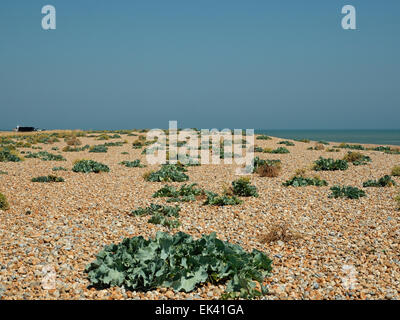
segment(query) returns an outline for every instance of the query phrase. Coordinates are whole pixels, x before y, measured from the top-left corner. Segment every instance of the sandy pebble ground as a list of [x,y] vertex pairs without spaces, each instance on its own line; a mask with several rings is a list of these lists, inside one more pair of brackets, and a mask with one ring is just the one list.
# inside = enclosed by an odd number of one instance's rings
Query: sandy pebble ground
[[[362,166],[350,165],[347,171],[319,172],[318,175],[330,184],[326,187],[285,187],[281,184],[291,177],[297,169],[310,166],[319,156],[341,158],[349,151],[343,148],[340,152],[306,150],[314,144],[294,141],[295,146],[289,146],[290,154],[254,153],[262,159],[282,159],[282,172],[277,178],[262,178],[255,174],[251,176],[260,196],[256,198],[245,198],[242,205],[221,207],[203,206],[201,201],[180,204],[180,227],[173,232],[182,231],[197,237],[215,231],[220,239],[239,244],[247,250],[257,249],[266,253],[273,261],[272,275],[264,280],[270,291],[263,299],[400,299],[400,293],[400,216],[394,199],[399,187],[377,188],[365,188],[367,196],[358,200],[329,199],[330,189],[334,184],[351,185],[361,188],[364,181],[378,178],[390,173],[393,166],[400,165],[400,155],[371,151],[360,151],[372,158],[372,162]],[[7,196],[10,206],[9,211],[0,211],[0,298],[8,299],[218,299],[224,290],[223,286],[206,285],[191,293],[176,293],[165,288],[147,292],[132,292],[119,287],[102,290],[88,289],[89,283],[83,268],[92,261],[105,244],[119,243],[123,238],[136,236],[153,237],[158,230],[167,231],[164,227],[147,223],[147,217],[132,217],[126,214],[137,207],[155,203],[165,203],[164,199],[153,199],[151,195],[165,184],[145,182],[142,174],[159,166],[140,168],[129,168],[119,165],[119,161],[140,159],[146,164],[145,156],[139,150],[132,149],[132,143],[137,137],[122,135],[121,139],[107,141],[121,141],[126,139],[129,143],[121,147],[110,147],[108,153],[62,152],[67,161],[61,162],[27,159],[20,163],[0,163],[0,169],[9,173],[0,175],[0,192]],[[237,178],[234,165],[203,165],[188,168],[189,180],[208,190],[221,192],[223,187]],[[109,165],[110,173],[88,174],[50,170],[57,165],[71,169],[73,161],[82,158],[93,159]],[[262,243],[259,239],[281,224],[286,224],[289,234],[296,235],[295,239]],[[30,182],[32,177],[55,174],[64,178],[65,183],[47,184]],[[280,137],[270,140],[254,140],[259,147],[279,148]],[[63,140],[53,144],[39,144],[44,150],[54,153],[50,148],[58,146],[60,150],[67,144]],[[83,144],[101,144],[106,142],[85,137],[79,138]],[[56,279],[55,287],[48,289],[45,280],[52,276]],[[400,177],[394,177],[395,182],[400,185]]]

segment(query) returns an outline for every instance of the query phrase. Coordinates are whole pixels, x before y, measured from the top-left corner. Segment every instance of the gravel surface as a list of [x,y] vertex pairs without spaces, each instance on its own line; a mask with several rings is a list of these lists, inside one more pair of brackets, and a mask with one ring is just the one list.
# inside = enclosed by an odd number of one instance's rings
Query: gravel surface
[[[362,166],[350,165],[347,171],[317,172],[320,177],[330,184],[326,187],[285,187],[281,184],[291,177],[297,169],[310,166],[319,156],[341,159],[350,150],[344,149],[339,152],[307,150],[315,142],[307,143],[293,141],[296,145],[287,147],[289,154],[254,153],[262,159],[282,159],[282,172],[276,179],[252,175],[252,183],[258,188],[259,198],[243,198],[244,204],[224,207],[203,206],[201,201],[181,203],[180,227],[172,232],[183,231],[197,238],[204,233],[216,232],[220,239],[239,244],[247,250],[257,249],[266,253],[273,261],[272,275],[264,280],[270,291],[263,299],[400,299],[399,211],[394,200],[398,187],[376,188],[363,188],[368,196],[357,200],[329,199],[330,187],[336,184],[350,185],[362,188],[363,181],[379,178],[390,173],[393,166],[400,165],[400,155],[371,151],[359,151],[371,157],[372,162]],[[0,175],[0,190],[7,198],[11,208],[7,211],[0,211],[0,299],[218,299],[224,290],[224,286],[206,285],[191,293],[177,293],[165,288],[147,292],[133,292],[120,288],[97,290],[90,288],[84,269],[105,245],[120,242],[123,238],[136,236],[153,237],[158,230],[169,231],[164,227],[147,223],[148,217],[134,217],[127,215],[131,210],[154,203],[165,204],[165,199],[151,197],[164,183],[145,182],[142,176],[145,172],[160,167],[130,168],[120,165],[120,161],[140,159],[146,164],[145,155],[141,155],[141,149],[131,149],[136,137],[122,135],[122,139],[113,139],[106,142],[128,140],[122,147],[109,147],[108,153],[70,152],[60,153],[68,160],[63,162],[28,159],[20,163],[0,163],[0,170],[9,173]],[[205,189],[217,192],[237,178],[234,165],[203,165],[188,168],[189,182],[195,182]],[[71,172],[73,161],[81,158],[92,159],[110,166],[110,173],[88,174]],[[293,238],[264,243],[260,239],[280,224],[286,224],[289,233],[296,234]],[[65,178],[63,183],[32,183],[30,178],[52,174]],[[256,145],[276,149],[282,139],[274,138],[270,140],[255,140]],[[51,147],[62,148],[67,144],[62,140],[53,144],[40,144],[44,151],[56,153]],[[81,137],[82,145],[105,143],[91,138]],[[56,166],[67,167],[69,171],[51,171]],[[400,177],[393,177],[395,181],[400,185]],[[183,183],[171,183],[177,187]],[[20,150],[41,151],[25,148]]]

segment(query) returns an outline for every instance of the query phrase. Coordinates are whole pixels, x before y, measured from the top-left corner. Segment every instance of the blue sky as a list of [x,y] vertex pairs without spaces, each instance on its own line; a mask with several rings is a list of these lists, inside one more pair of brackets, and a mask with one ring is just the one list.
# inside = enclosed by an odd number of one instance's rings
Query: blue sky
[[[178,120],[178,127],[219,128],[316,129],[361,129],[400,128],[400,61],[400,0],[381,1],[291,0],[270,1],[204,0],[115,0],[46,0],[0,0],[0,129],[9,129],[19,124],[55,129],[59,128],[106,129],[168,127],[168,120]],[[47,4],[54,5],[57,11],[57,30],[45,31],[41,29],[41,7]],[[357,30],[342,30],[341,25],[341,8],[347,4],[355,5],[357,12]]]

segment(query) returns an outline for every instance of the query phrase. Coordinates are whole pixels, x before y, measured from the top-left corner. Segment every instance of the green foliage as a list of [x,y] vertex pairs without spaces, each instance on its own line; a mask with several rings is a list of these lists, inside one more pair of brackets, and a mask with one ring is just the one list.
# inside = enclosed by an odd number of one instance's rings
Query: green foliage
[[136,167],[141,168],[145,167],[146,166],[141,164],[139,159],[137,159],[133,161],[124,161],[120,162],[120,164],[130,168]]
[[318,141],[319,144],[328,145],[331,143],[324,141]]
[[146,208],[139,208],[131,212],[131,215],[137,216],[152,215],[148,221],[150,223],[162,225],[169,228],[177,228],[180,224],[177,219],[170,219],[174,217],[178,219],[179,215],[180,207],[178,206],[173,207],[169,206],[164,206],[156,204],[152,204]]
[[273,165],[279,165],[281,162],[281,160],[272,160],[268,159],[264,160],[265,159],[261,159],[258,157],[254,157],[253,160],[253,173],[257,171],[258,168],[262,166],[267,164],[268,165],[272,166]]
[[90,147],[89,152],[96,153],[107,153],[108,149],[106,146],[102,145],[97,145]]
[[259,147],[260,146],[255,146],[254,148],[254,152],[263,152],[263,148]]
[[264,152],[268,153],[279,154],[283,154],[290,153],[290,152],[287,148],[283,147],[278,147],[277,149],[271,150],[264,150]]
[[319,179],[321,178],[316,177],[312,178],[308,178],[301,176],[296,176],[291,179],[283,183],[284,186],[292,186],[297,187],[310,186],[326,186],[329,184],[324,180]]
[[377,146],[379,147],[371,148],[371,150],[375,151],[388,152],[392,149],[391,148],[387,146]]
[[255,138],[258,140],[271,140],[271,138],[269,136],[265,135],[260,135]]
[[331,158],[325,159],[327,158],[320,157],[316,162],[315,160],[314,170],[319,171],[330,171],[341,170],[345,170],[348,168],[348,164],[346,160],[335,160]]
[[345,160],[352,163],[357,166],[360,165],[366,165],[367,163],[372,161],[370,157],[362,154],[358,152],[349,152],[344,156],[343,160]]
[[393,181],[389,175],[385,175],[385,176],[381,178],[378,180],[369,180],[363,183],[363,187],[389,187],[394,186],[396,185],[395,181]]
[[97,173],[102,172],[109,172],[110,170],[108,166],[98,162],[91,160],[78,160],[74,165],[72,169],[73,172],[79,172],[88,173],[93,172]]
[[365,148],[361,145],[353,145],[342,143],[338,146],[336,147],[341,148],[350,149],[357,150],[365,150]]
[[139,140],[137,140],[133,142],[132,145],[133,149],[141,149],[144,145],[144,143]]
[[400,166],[397,166],[393,167],[391,174],[393,176],[400,176]]
[[58,167],[54,167],[53,166],[52,171],[67,171],[69,170],[63,167],[59,166]]
[[2,147],[1,149],[0,147],[0,162],[18,162],[22,161],[22,158],[18,156],[17,152],[14,150],[10,148],[6,147]]
[[206,202],[205,200],[204,205],[213,205],[218,206],[233,205],[237,205],[242,203],[244,202],[235,196],[221,195],[223,196],[221,196],[215,193],[209,191],[205,191],[205,193],[207,197]]
[[342,186],[344,187],[338,186],[334,186],[330,189],[332,192],[329,196],[329,198],[342,198],[344,197],[350,199],[360,199],[358,198],[363,197],[366,195],[364,191],[355,187],[349,186]]
[[66,161],[66,159],[61,155],[57,155],[44,151],[40,151],[42,152],[34,153],[30,153],[24,157],[27,158],[37,158],[43,161]]
[[306,143],[310,143],[310,140],[308,139],[302,138],[304,139],[293,139],[296,141]]
[[227,296],[232,297],[250,298],[264,294],[266,290],[262,286],[262,292],[257,290],[255,281],[262,283],[265,277],[269,275],[272,269],[271,265],[272,261],[262,252],[254,250],[250,253],[245,251],[242,247],[217,239],[215,233],[204,235],[199,240],[194,240],[190,235],[180,232],[172,235],[158,231],[154,239],[145,240],[142,236],[124,239],[121,243],[109,245],[96,255],[96,260],[87,266],[85,270],[92,285],[98,288],[106,288],[112,286],[123,286],[131,290],[151,290],[157,288],[171,288],[177,291],[191,292],[201,284],[209,282],[216,284],[227,282]]
[[295,144],[294,143],[290,141],[285,140],[283,141],[278,142],[278,144],[283,144],[287,146],[295,146]]
[[31,179],[32,182],[49,183],[58,182],[62,182],[66,181],[61,177],[59,177],[52,175],[48,175],[50,176],[42,176],[34,178]]
[[5,196],[1,193],[0,194],[0,210],[4,210],[4,211],[9,209],[9,205],[7,200]]
[[245,177],[244,177],[232,182],[232,188],[233,194],[238,196],[249,197],[253,196],[254,197],[258,197],[258,195],[256,187],[250,184],[250,179]]
[[164,166],[163,164],[160,170],[155,172],[151,172],[146,178],[147,181],[154,182],[181,182],[189,180],[189,177],[183,172],[187,172],[187,171],[183,166],[176,164],[165,164]]
[[0,170],[0,175],[7,175],[8,173],[8,172]]
[[166,185],[153,194],[153,198],[160,197],[169,197],[168,202],[182,202],[195,201],[196,199],[195,197],[202,194],[204,192],[200,189],[195,187],[197,184],[194,183],[189,185],[184,184],[180,189],[176,189],[174,186],[170,186]]

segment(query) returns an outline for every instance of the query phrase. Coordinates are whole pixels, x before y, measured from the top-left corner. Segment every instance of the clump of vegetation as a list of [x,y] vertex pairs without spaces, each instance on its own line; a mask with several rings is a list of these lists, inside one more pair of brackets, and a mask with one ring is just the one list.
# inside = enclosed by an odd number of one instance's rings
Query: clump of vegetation
[[227,194],[221,195],[221,196],[215,193],[209,191],[205,191],[206,199],[206,201],[202,204],[207,205],[223,206],[228,205],[237,205],[243,203],[243,201],[233,195],[225,195]]
[[6,147],[2,147],[1,149],[0,147],[0,162],[18,162],[22,161],[22,159],[14,149]]
[[343,160],[350,162],[357,166],[360,165],[364,165],[368,163],[366,162],[370,162],[372,161],[370,157],[362,154],[359,152],[349,152],[344,156]]
[[346,160],[335,160],[331,158],[326,159],[326,158],[321,157],[316,161],[314,163],[314,170],[319,171],[330,171],[341,170],[345,170],[348,168],[348,164]]
[[331,143],[324,141],[318,141],[318,144],[328,145]]
[[268,137],[270,136],[264,135],[260,135],[255,138],[258,140],[270,140],[273,138]]
[[161,169],[159,171],[151,172],[145,177],[146,180],[152,182],[181,182],[189,180],[189,177],[183,172],[187,172],[187,171],[183,166],[175,164],[164,164],[166,165],[162,165]]
[[357,150],[365,150],[365,147],[361,145],[357,144],[359,145],[353,145],[342,143],[336,147],[341,148]]
[[8,172],[0,170],[0,175],[8,175]]
[[133,149],[141,149],[144,145],[144,143],[138,139],[139,140],[134,141],[132,144]]
[[177,228],[180,224],[178,220],[172,218],[178,218],[179,216],[180,207],[178,206],[173,207],[169,206],[164,206],[156,204],[152,204],[146,208],[139,208],[131,212],[131,215],[137,216],[152,215],[148,221],[149,223],[158,224],[170,228]]
[[281,154],[291,153],[290,152],[287,148],[283,147],[279,147],[279,148],[272,150],[266,148],[265,150],[264,148],[264,152],[266,153]]
[[363,183],[363,187],[391,187],[396,185],[395,181],[393,181],[389,175],[385,175],[385,176],[381,178],[378,180],[369,180]]
[[287,242],[288,241],[295,240],[301,238],[301,235],[298,233],[292,232],[289,228],[287,223],[281,223],[273,225],[268,233],[259,237],[259,241],[262,243],[269,243],[279,241]]
[[325,149],[325,146],[322,144],[317,144],[313,147],[310,147],[306,149],[309,150],[313,150],[320,151]]
[[69,136],[71,137],[67,137],[64,139],[67,145],[70,146],[79,146],[83,143],[75,136]]
[[84,151],[90,148],[90,146],[88,145],[86,145],[82,147],[77,147],[67,146],[62,149],[63,152],[79,152]]
[[258,195],[256,187],[252,185],[249,177],[243,177],[239,179],[232,182],[232,192],[234,195],[246,197],[258,197]]
[[92,172],[96,173],[103,172],[109,172],[110,170],[108,166],[98,162],[91,160],[80,160],[76,161],[72,169],[73,172],[77,172],[88,173]]
[[171,198],[166,201],[168,202],[183,202],[194,201],[196,200],[196,196],[203,194],[203,190],[199,188],[196,188],[197,184],[194,183],[189,185],[184,184],[180,189],[176,189],[174,186],[170,186],[166,185],[153,194],[153,198],[162,197],[168,197]]
[[124,161],[120,162],[120,164],[130,168],[136,167],[141,168],[145,167],[145,165],[141,164],[139,159],[137,159],[133,161]]
[[262,147],[256,146],[254,148],[254,152],[263,152],[264,149]]
[[261,159],[258,157],[254,157],[252,162],[253,168],[253,173],[257,171],[259,167],[266,165],[273,166],[279,166],[280,168],[281,160],[274,160],[266,159],[268,160]]
[[301,176],[294,176],[293,178],[283,183],[284,186],[292,186],[296,187],[311,186],[327,186],[328,184],[325,180],[321,180],[319,177],[309,178]]
[[5,196],[1,193],[0,194],[0,210],[1,210],[5,211],[9,209],[9,204]]
[[400,208],[400,192],[395,198],[396,203],[397,202],[399,210]]
[[31,179],[32,182],[49,183],[62,182],[66,181],[61,177],[58,177],[53,175],[49,175],[47,176],[42,176],[34,178]]
[[[106,246],[100,253],[96,255],[96,260],[87,266],[85,270],[92,285],[98,288],[106,288],[112,286],[123,286],[131,290],[152,290],[156,288],[171,288],[177,291],[191,292],[200,285],[209,282],[216,284],[227,283],[225,298],[243,298],[248,299],[266,294],[267,290],[262,283],[272,270],[271,261],[265,254],[257,250],[248,253],[238,245],[217,239],[215,233],[204,235],[198,240],[194,240],[190,235],[180,232],[172,235],[158,231],[154,239],[145,240],[142,236],[125,239],[120,243]],[[261,284],[261,290],[257,290],[255,281]]]
[[334,186],[330,189],[332,192],[329,196],[329,198],[339,198],[358,199],[365,196],[366,196],[365,192],[362,190],[355,187],[349,186]]
[[306,143],[310,143],[310,140],[308,139],[302,138],[304,139],[293,139],[296,141]]
[[107,153],[108,149],[106,146],[102,145],[97,145],[90,147],[89,152],[94,153]]
[[61,155],[57,155],[50,153],[46,151],[40,151],[42,152],[34,153],[30,153],[25,156],[25,158],[37,158],[43,161],[66,161],[66,159]]
[[280,173],[281,169],[281,166],[279,161],[278,163],[270,164],[266,163],[258,166],[255,172],[261,176],[262,177],[278,177]]
[[325,151],[329,152],[340,152],[340,150],[335,148],[330,148]]
[[58,167],[54,167],[53,166],[52,171],[67,171],[69,170],[63,167],[59,166]]
[[296,145],[292,142],[287,140],[282,141],[278,142],[278,144],[283,144],[287,146],[294,146]]
[[393,167],[391,174],[393,176],[400,176],[400,166],[397,166]]

